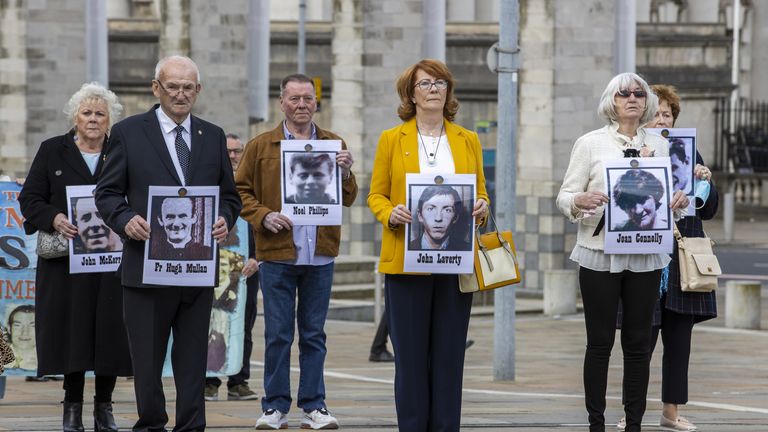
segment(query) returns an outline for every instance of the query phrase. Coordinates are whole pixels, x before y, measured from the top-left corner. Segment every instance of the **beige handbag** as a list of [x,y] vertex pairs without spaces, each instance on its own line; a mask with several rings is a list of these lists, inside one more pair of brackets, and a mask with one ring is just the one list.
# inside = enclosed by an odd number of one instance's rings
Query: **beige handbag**
[[713,254],[712,245],[715,243],[708,237],[683,237],[675,224],[674,229],[674,234],[678,244],[678,254],[680,278],[680,284],[682,292],[710,292],[716,289],[717,285],[717,278],[722,272],[717,257]]
[[[511,231],[491,231],[484,234],[479,234],[479,226],[475,226],[474,273],[459,275],[459,285],[460,291],[466,293],[489,290],[521,282],[515,248]],[[494,216],[489,213],[491,220],[496,227]]]

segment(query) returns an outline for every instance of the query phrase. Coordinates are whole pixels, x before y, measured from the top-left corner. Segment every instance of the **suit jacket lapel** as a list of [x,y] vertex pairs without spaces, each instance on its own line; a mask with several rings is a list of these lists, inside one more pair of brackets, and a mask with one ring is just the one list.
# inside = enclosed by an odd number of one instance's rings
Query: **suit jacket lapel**
[[145,133],[150,144],[154,148],[160,159],[165,166],[179,185],[183,185],[178,175],[168,150],[155,110],[160,109],[159,105],[155,105],[150,111],[146,113],[144,118],[145,124]]
[[191,116],[190,129],[191,127],[190,133],[191,141],[190,145],[191,151],[191,158],[188,176],[191,182],[194,173],[200,161],[205,138],[204,131],[201,123],[195,116]]
[[75,172],[87,182],[91,183],[95,181],[95,179],[82,156],[79,149],[73,139],[71,133],[68,133],[64,139],[63,160],[72,167]]
[[456,174],[465,173],[469,173],[467,165],[467,156],[469,151],[471,151],[468,147],[467,140],[462,131],[451,122],[445,121],[446,136],[449,142],[454,162],[455,170]]
[[419,158],[418,152],[419,148],[419,141],[415,118],[405,123],[401,128],[400,147],[402,152],[402,156],[406,173],[420,173]]

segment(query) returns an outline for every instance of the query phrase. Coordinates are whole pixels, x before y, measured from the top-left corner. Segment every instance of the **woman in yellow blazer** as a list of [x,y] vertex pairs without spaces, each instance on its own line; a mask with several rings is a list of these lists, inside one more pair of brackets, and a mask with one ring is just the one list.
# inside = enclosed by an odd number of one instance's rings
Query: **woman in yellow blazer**
[[458,431],[460,427],[461,398],[465,344],[473,295],[460,293],[457,275],[439,274],[407,274],[403,272],[406,231],[404,225],[412,222],[412,215],[405,205],[406,192],[405,181],[406,173],[477,174],[477,196],[472,215],[479,220],[485,218],[489,209],[482,166],[482,152],[477,134],[453,123],[458,107],[454,94],[454,80],[448,68],[440,61],[425,59],[407,68],[397,80],[396,87],[401,100],[397,113],[404,123],[382,133],[377,147],[368,199],[369,208],[383,227],[379,271],[385,274],[386,300],[391,339],[395,354],[395,396],[399,431]]

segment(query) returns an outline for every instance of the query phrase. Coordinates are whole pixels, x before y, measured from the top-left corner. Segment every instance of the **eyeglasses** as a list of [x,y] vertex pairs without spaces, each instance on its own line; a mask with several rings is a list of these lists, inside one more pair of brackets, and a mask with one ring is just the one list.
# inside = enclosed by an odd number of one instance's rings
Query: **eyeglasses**
[[194,94],[197,90],[197,84],[193,84],[191,83],[182,85],[171,83],[166,86],[160,80],[155,80],[159,85],[169,96],[174,97],[181,93],[188,97]]
[[433,84],[437,90],[445,90],[448,85],[448,81],[441,79],[436,80],[433,82],[425,79],[416,83],[415,87],[417,87],[423,91],[427,91],[431,90]]
[[634,95],[637,98],[644,98],[648,95],[645,91],[641,90],[629,91],[631,90],[622,89],[617,92],[616,95],[617,96],[624,98],[629,98],[630,95]]

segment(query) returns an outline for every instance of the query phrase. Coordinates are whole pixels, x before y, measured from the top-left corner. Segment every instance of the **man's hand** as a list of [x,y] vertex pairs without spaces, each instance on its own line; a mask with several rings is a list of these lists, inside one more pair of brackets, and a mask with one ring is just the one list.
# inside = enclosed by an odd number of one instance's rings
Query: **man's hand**
[[78,233],[77,228],[69,222],[67,216],[62,213],[58,213],[55,217],[52,225],[55,230],[60,233],[66,238],[72,240]]
[[674,194],[670,203],[670,208],[674,210],[679,209],[687,208],[689,204],[689,200],[684,191],[678,190]]
[[219,243],[223,242],[227,238],[229,231],[225,219],[220,215],[212,227],[213,229],[212,234],[215,240]]
[[125,233],[130,239],[142,241],[148,240],[150,236],[150,227],[146,220],[139,215],[133,216],[125,226]]
[[293,223],[288,217],[278,212],[271,212],[263,219],[262,224],[266,229],[274,233],[277,233],[283,229],[290,230],[292,229]]
[[251,276],[256,273],[259,269],[259,261],[254,258],[249,258],[242,269],[242,273],[246,278]]
[[340,150],[336,156],[336,161],[342,170],[342,178],[345,179],[349,178],[351,167],[354,162],[351,153],[347,150]]

